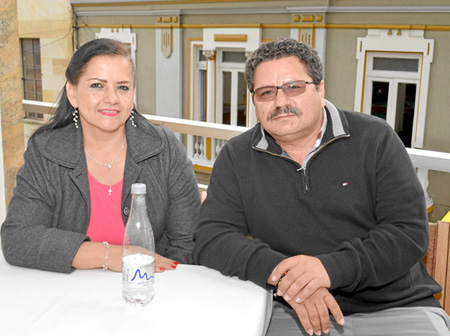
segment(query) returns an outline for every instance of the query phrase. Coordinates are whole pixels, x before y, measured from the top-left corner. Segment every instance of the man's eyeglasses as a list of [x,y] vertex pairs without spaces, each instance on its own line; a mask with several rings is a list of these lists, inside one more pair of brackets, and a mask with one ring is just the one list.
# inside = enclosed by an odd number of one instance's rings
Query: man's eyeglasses
[[284,94],[289,97],[297,96],[305,92],[307,84],[315,84],[315,82],[313,81],[295,80],[297,81],[293,81],[280,85],[282,86],[268,86],[262,87],[257,89],[252,92],[253,96],[259,101],[264,102],[272,101],[277,97],[278,89],[282,89]]

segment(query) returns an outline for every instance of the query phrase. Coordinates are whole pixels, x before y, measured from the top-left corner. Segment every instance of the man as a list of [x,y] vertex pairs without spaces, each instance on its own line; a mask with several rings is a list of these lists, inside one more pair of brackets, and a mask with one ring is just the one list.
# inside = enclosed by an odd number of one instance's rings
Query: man
[[338,334],[343,335],[449,335],[450,319],[433,296],[442,288],[430,277],[420,260],[426,252],[428,243],[427,218],[423,193],[405,148],[393,130],[381,119],[359,113],[342,111],[324,99],[324,87],[321,62],[316,52],[306,45],[291,39],[281,39],[261,45],[246,63],[246,80],[254,102],[259,123],[251,130],[231,140],[225,145],[215,163],[195,238],[194,258],[195,262],[274,290],[276,296],[268,335]]

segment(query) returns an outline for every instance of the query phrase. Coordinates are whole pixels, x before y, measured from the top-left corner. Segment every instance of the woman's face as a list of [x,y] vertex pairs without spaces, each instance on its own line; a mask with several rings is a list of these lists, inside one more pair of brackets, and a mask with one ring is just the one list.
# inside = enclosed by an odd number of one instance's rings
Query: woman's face
[[84,71],[79,78],[78,83],[74,85],[68,82],[66,85],[67,94],[71,105],[78,109],[84,133],[97,132],[114,132],[123,127],[129,116],[133,107],[134,95],[134,80],[132,67],[128,58],[121,56],[112,56],[106,55],[93,57],[86,65]]

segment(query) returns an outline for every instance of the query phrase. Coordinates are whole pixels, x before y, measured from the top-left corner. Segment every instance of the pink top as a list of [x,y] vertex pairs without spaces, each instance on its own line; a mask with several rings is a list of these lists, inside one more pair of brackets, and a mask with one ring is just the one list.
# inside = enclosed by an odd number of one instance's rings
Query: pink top
[[108,192],[110,185],[104,185],[97,181],[93,175],[88,171],[88,176],[90,189],[91,213],[87,234],[93,242],[99,242],[106,241],[110,244],[117,245],[121,245],[125,228],[121,214],[121,204],[122,196],[123,180],[111,186],[112,191],[110,196]]

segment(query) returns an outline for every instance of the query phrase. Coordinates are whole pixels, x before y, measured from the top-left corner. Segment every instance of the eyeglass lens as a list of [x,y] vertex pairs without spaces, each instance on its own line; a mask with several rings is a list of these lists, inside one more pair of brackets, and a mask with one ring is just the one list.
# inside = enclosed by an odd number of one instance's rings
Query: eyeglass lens
[[285,95],[291,97],[299,95],[305,92],[306,84],[311,84],[314,82],[307,82],[303,80],[297,80],[299,81],[294,81],[286,83],[280,86],[268,86],[259,88],[254,91],[255,97],[256,95],[257,100],[262,101],[269,101],[275,99],[278,93],[278,89],[282,89]]

